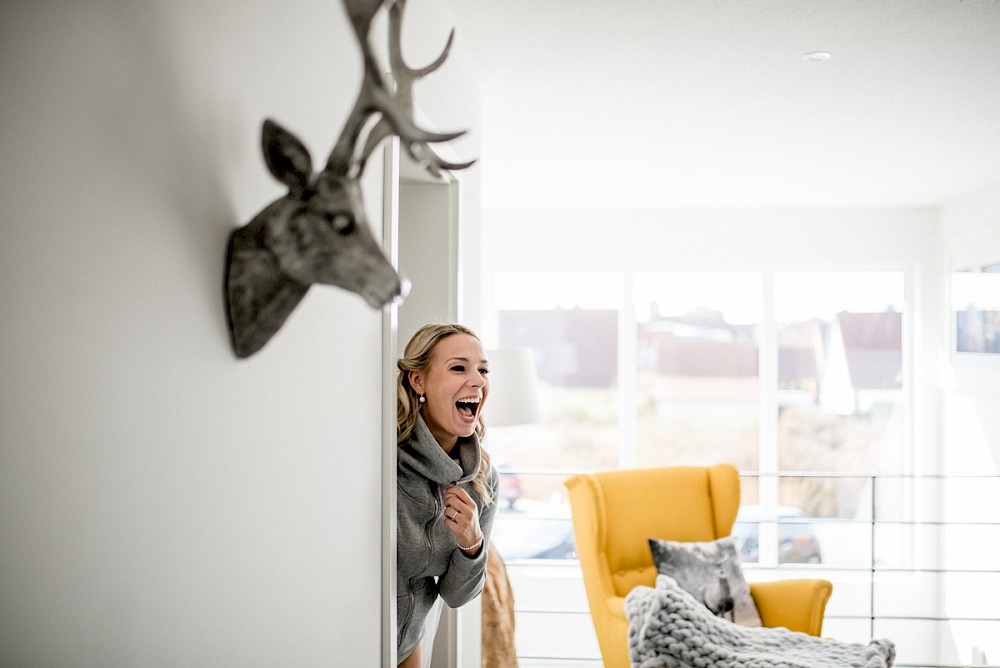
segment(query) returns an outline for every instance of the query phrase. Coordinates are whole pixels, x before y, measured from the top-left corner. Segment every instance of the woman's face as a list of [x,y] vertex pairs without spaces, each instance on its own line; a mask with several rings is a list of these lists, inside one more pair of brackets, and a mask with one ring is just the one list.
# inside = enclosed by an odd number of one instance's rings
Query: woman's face
[[421,412],[425,422],[437,441],[446,451],[450,451],[460,437],[467,437],[473,434],[489,391],[488,372],[488,363],[481,344],[477,338],[466,334],[456,333],[439,340],[432,353],[429,367],[425,373],[411,372],[410,381],[414,389],[425,397]]

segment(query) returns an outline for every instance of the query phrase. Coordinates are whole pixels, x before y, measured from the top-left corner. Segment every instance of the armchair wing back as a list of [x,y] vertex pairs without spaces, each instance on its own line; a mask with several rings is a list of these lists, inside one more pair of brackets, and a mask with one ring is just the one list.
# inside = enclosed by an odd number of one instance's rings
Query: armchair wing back
[[[711,541],[731,534],[740,502],[740,484],[738,471],[728,463],[709,467],[674,467],[622,470],[576,475],[565,481],[571,506],[575,541],[592,618],[606,668],[626,668],[630,665],[627,645],[628,623],[624,613],[624,597],[637,585],[653,586],[657,571],[647,542],[650,537],[680,541]],[[768,585],[785,583],[752,584],[751,592],[756,602],[761,591],[768,605],[758,607],[766,626],[781,625],[819,635],[824,608],[832,587],[824,581],[801,581],[803,591],[810,588],[810,601],[784,606],[767,595]],[[781,613],[786,610],[796,610],[794,618]],[[772,617],[765,616],[765,609],[777,611]],[[784,598],[789,588],[785,586],[780,594]]]

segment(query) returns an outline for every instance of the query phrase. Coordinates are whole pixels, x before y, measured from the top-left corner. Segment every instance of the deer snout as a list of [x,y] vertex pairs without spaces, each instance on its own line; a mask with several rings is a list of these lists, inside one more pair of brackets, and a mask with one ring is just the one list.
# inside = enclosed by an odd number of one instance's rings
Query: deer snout
[[391,289],[387,291],[382,284],[370,283],[365,285],[359,293],[371,307],[378,308],[390,304],[400,304],[407,296],[412,286],[411,282],[403,276],[399,276]]
[[392,302],[396,304],[401,304],[408,295],[412,287],[411,281],[405,275],[400,275],[400,290]]

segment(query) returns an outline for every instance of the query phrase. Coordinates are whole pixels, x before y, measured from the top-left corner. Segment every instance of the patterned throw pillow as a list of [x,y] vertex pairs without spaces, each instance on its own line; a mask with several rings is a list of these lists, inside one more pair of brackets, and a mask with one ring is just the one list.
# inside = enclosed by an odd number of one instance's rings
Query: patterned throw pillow
[[669,576],[716,615],[744,626],[757,627],[762,625],[758,611],[750,595],[749,586],[743,575],[733,537],[729,536],[710,542],[682,542],[650,538],[649,542],[654,562],[659,573]]

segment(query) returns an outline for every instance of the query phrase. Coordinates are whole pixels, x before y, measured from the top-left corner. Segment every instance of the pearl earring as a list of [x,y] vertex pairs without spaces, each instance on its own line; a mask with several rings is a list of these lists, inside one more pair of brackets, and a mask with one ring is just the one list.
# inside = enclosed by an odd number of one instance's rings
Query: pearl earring
[[419,396],[419,403],[424,404],[426,400],[424,395],[422,394],[420,395]]

